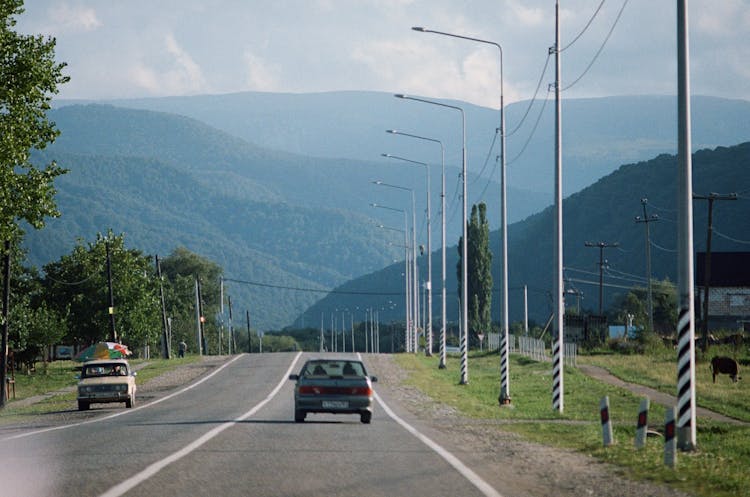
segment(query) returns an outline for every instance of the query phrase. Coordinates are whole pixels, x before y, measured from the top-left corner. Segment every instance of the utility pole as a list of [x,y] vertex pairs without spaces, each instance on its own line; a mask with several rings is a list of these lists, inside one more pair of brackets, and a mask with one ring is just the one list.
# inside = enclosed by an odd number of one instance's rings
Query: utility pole
[[[245,308],[245,315],[247,318],[247,352],[248,354],[252,353],[253,349],[252,345],[252,341],[250,338],[250,312]],[[323,317],[321,314],[320,335],[322,339],[323,336]]]
[[166,310],[162,276],[158,254],[155,257],[155,261],[157,276],[159,281],[160,293],[160,297],[162,316],[163,331],[162,340],[162,356],[165,360],[170,358],[170,345],[168,331],[168,324]]
[[108,312],[110,319],[110,342],[117,342],[117,337],[115,325],[114,309],[113,288],[112,282],[111,261],[109,246],[109,240],[105,240],[106,260],[106,266],[108,282],[109,302]]
[[7,393],[6,389],[8,362],[9,340],[9,321],[10,299],[11,256],[11,244],[9,240],[4,241],[4,252],[2,258],[4,263],[3,272],[2,324],[2,333],[1,346],[2,357],[0,361],[0,409],[5,407],[7,400]]
[[585,242],[585,247],[598,247],[600,251],[599,266],[599,316],[603,316],[603,268],[607,262],[603,258],[603,252],[605,248],[615,247],[619,246],[619,242],[610,243],[601,241],[596,243],[592,242]]
[[647,300],[649,331],[654,332],[653,313],[653,299],[652,292],[651,269],[650,244],[650,238],[649,223],[659,221],[658,215],[653,214],[649,216],[646,210],[646,205],[649,200],[645,197],[641,199],[643,211],[643,216],[635,216],[635,223],[643,223],[645,227],[646,269],[647,287]]
[[712,193],[705,195],[692,194],[694,200],[708,200],[708,212],[707,235],[705,258],[704,283],[704,296],[702,310],[702,329],[703,341],[701,348],[705,353],[708,349],[708,322],[711,261],[712,224],[713,212],[713,202],[716,200],[737,200],[737,194],[733,193],[725,194]]

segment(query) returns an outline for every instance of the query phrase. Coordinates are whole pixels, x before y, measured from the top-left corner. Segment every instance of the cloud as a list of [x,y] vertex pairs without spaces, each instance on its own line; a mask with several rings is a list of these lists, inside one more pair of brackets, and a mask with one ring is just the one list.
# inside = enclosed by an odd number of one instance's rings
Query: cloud
[[84,31],[92,31],[102,26],[102,22],[98,19],[95,9],[88,7],[76,6],[72,6],[66,3],[62,3],[51,7],[49,11],[49,17],[54,20],[55,32],[62,33]]
[[256,91],[271,91],[278,90],[278,77],[277,79],[278,68],[267,63],[260,57],[256,55],[248,49],[243,54],[246,76],[246,82],[248,89]]
[[[140,60],[129,69],[128,75],[134,85],[156,95],[194,94],[209,91],[208,85],[201,68],[193,59],[179,44],[172,33],[167,33],[163,39],[166,58],[164,59],[165,63],[153,63],[149,65]],[[159,70],[154,67],[164,68]]]

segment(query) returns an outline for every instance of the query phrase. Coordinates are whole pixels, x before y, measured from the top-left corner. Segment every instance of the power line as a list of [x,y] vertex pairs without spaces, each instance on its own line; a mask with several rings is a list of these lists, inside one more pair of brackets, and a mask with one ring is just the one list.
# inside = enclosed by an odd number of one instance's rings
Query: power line
[[549,61],[551,57],[550,53],[548,52],[546,60],[535,91],[533,96],[523,116],[515,128],[510,132],[506,134],[506,137],[510,136],[514,134],[520,129],[529,113],[532,106],[536,100],[538,93],[543,81],[548,65]]
[[750,241],[736,239],[720,232],[715,229],[713,229],[713,233],[723,238],[736,243],[745,244],[750,245]]
[[297,291],[332,294],[349,295],[389,296],[403,296],[404,292],[375,292],[353,291],[344,291],[336,290],[318,289],[277,285],[251,281],[228,278],[223,278],[224,281],[228,281],[251,286]]
[[[474,180],[469,183],[470,186],[474,184],[481,179],[485,171],[496,142],[499,132],[497,128],[496,129],[493,138],[492,142],[489,149],[483,165],[479,173],[475,176]],[[487,182],[491,181],[492,173],[490,173]],[[494,167],[493,170],[494,173]]]
[[560,52],[563,52],[573,45],[587,30],[591,24],[598,14],[606,0],[602,0],[594,13],[588,22],[579,34],[569,43],[565,47],[560,50]]
[[531,140],[534,135],[540,121],[549,98],[549,91],[547,94],[531,132],[523,146],[521,150],[515,157],[508,161],[508,165],[513,163],[520,158],[520,157],[525,151]]
[[581,80],[587,73],[593,65],[598,58],[601,53],[619,21],[620,18],[629,0],[625,0],[609,32],[603,41],[600,47],[597,51],[589,64],[580,76],[576,79],[569,85],[561,90],[565,91],[571,88]]
[[[665,252],[673,253],[677,253],[677,249],[669,249],[661,246],[657,244],[652,240],[651,239],[650,243],[652,247],[656,248]],[[663,218],[659,218],[662,219],[663,221]]]

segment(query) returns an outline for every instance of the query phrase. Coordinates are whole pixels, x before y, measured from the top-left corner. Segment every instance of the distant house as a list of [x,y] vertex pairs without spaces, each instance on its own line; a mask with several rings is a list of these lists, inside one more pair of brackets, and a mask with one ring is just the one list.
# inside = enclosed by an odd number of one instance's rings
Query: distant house
[[[710,252],[710,269],[708,309],[708,330],[724,329],[729,330],[741,330],[750,329],[750,252]],[[702,317],[705,296],[706,252],[698,252],[696,259],[695,277],[696,283],[696,318]]]

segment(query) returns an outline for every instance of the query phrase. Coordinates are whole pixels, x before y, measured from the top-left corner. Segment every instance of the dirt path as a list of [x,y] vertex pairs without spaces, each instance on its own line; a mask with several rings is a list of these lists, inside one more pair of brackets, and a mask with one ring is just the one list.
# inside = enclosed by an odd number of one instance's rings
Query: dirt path
[[[604,368],[593,365],[585,365],[579,364],[577,367],[580,371],[589,376],[606,383],[629,390],[635,394],[644,397],[648,397],[651,401],[667,407],[671,407],[676,405],[676,397],[645,386],[626,382],[615,376]],[[696,414],[697,416],[717,421],[724,422],[736,425],[750,425],[749,423],[717,413],[701,407],[696,407]]]

